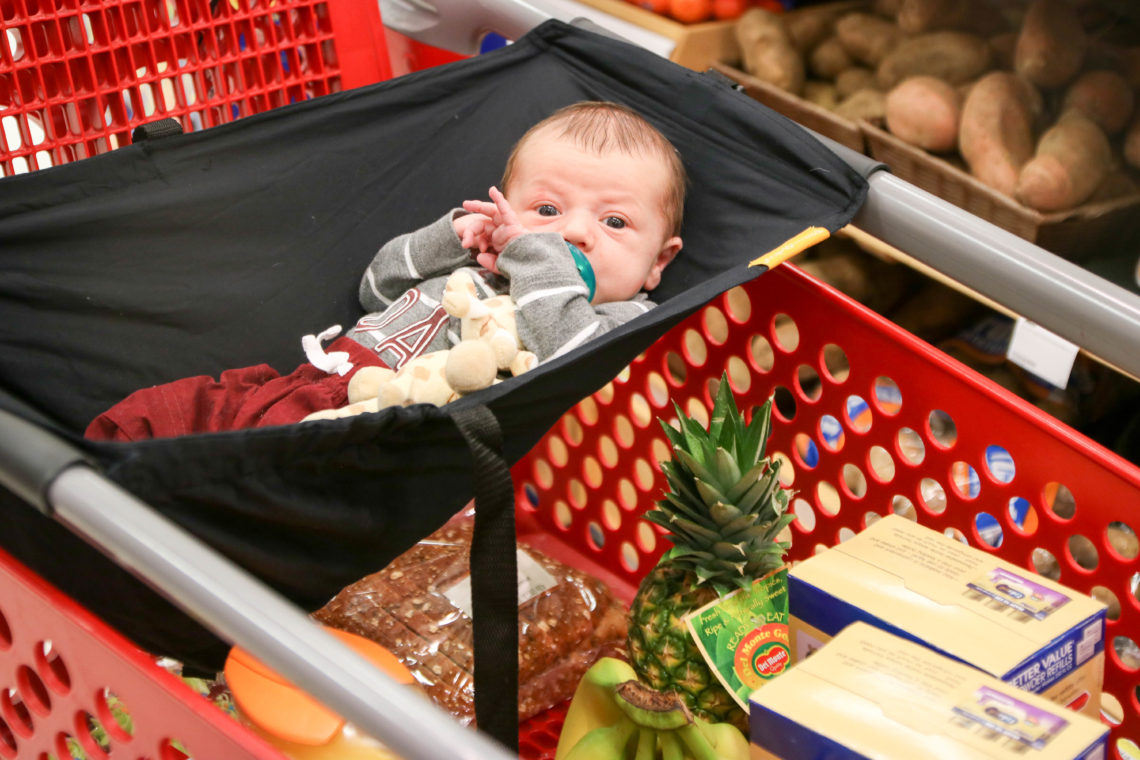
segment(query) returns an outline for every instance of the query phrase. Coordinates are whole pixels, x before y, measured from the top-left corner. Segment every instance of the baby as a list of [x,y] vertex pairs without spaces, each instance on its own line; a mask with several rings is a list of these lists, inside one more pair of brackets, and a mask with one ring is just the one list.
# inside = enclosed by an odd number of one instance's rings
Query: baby
[[[680,227],[686,179],[678,155],[665,138],[636,113],[611,103],[583,102],[562,109],[527,131],[508,158],[500,190],[491,187],[489,201],[468,201],[430,226],[392,240],[376,255],[361,284],[360,301],[369,313],[346,335],[372,349],[394,370],[410,356],[452,346],[445,329],[447,318],[439,304],[448,275],[459,267],[470,266],[472,250],[483,270],[473,269],[482,297],[509,292],[518,309],[517,320],[520,341],[541,360],[557,356],[651,308],[646,292],[658,286],[663,270],[681,248]],[[577,247],[592,269],[595,290],[591,293],[567,244]]]
[[468,200],[430,225],[391,240],[375,255],[360,284],[360,302],[368,314],[324,352],[315,336],[307,336],[306,353],[311,361],[282,377],[266,365],[225,371],[217,380],[201,375],[138,391],[91,422],[86,434],[92,438],[124,440],[293,423],[313,412],[345,405],[349,377],[363,365],[396,368],[421,353],[450,348],[458,341],[458,330],[440,303],[449,274],[467,267],[482,298],[509,293],[516,306],[516,323],[521,342],[542,361],[556,357],[652,308],[647,292],[658,286],[664,269],[682,248],[680,233],[686,178],[679,156],[667,139],[635,111],[617,104],[591,101],[564,107],[530,129],[517,143],[507,162],[499,190],[491,187],[488,200]]

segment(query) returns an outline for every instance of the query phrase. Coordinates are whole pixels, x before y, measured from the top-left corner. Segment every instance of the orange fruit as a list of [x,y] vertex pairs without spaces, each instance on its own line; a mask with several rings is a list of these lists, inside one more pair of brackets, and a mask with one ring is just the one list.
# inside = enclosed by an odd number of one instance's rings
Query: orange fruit
[[707,20],[710,16],[712,11],[712,0],[670,0],[669,13],[674,19],[683,23],[695,23]]
[[719,20],[725,20],[734,19],[740,16],[750,5],[749,0],[713,0],[712,7],[712,13],[713,17]]
[[[236,646],[230,650],[223,668],[238,712],[271,740],[310,746],[328,745],[341,734],[345,720],[296,687],[244,649]],[[407,685],[415,684],[414,676],[394,654],[372,641],[351,633],[326,627],[327,631],[376,665],[397,682]],[[390,754],[379,755],[374,751],[366,756],[376,760],[391,758]]]

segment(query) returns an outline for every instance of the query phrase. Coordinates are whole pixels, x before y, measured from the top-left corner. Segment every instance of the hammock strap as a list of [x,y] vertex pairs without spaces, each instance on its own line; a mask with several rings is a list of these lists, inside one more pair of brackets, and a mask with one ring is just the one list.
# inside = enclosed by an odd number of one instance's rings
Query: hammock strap
[[149,140],[183,134],[182,124],[176,118],[166,118],[153,122],[146,123],[136,126],[132,133],[131,139],[132,145]]
[[475,692],[475,716],[479,729],[499,741],[514,753],[518,754],[518,598],[515,513],[513,503],[514,491],[510,471],[502,452],[502,433],[497,418],[485,405],[476,405],[450,412],[454,422],[470,448],[474,462],[475,513],[470,562],[473,621]]

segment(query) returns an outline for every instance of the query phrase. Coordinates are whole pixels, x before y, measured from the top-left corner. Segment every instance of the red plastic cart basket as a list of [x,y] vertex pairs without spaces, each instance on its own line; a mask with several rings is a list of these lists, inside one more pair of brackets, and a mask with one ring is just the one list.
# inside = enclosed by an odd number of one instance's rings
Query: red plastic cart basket
[[[1055,579],[1108,604],[1103,720],[1111,726],[1111,756],[1117,760],[1140,759],[1140,559],[1137,541],[1140,470],[862,306],[788,265],[717,298],[646,351],[605,389],[579,403],[514,470],[521,536],[558,557],[600,574],[626,599],[668,545],[656,527],[638,517],[663,491],[665,482],[657,463],[670,454],[657,418],[674,418],[673,401],[690,415],[705,416],[725,370],[742,406],[758,404],[775,395],[774,422],[769,451],[782,460],[784,483],[794,489],[793,562],[841,541],[892,511]],[[552,757],[561,716],[553,713],[530,722],[523,746],[536,757]]]
[[282,105],[390,78],[391,68],[377,3],[348,0],[3,0],[0,11],[0,176],[35,170],[94,155],[128,144],[133,127],[167,118],[177,118],[185,131],[199,130]]
[[[690,414],[702,415],[725,369],[743,405],[758,403],[774,393],[777,402],[770,450],[782,458],[786,482],[796,490],[793,560],[845,539],[881,515],[896,511],[1108,602],[1104,718],[1111,726],[1112,758],[1134,760],[1140,738],[1140,666],[1134,648],[1140,618],[1140,561],[1130,507],[1140,495],[1140,470],[791,265],[781,267],[719,297],[658,341],[601,391],[580,402],[515,468],[520,537],[559,558],[600,575],[626,600],[666,546],[657,529],[638,517],[660,494],[664,482],[656,463],[668,454],[656,417],[671,417],[673,400]],[[94,759],[109,756],[88,736],[91,717],[109,729],[111,758],[179,758],[183,747],[194,757],[275,758],[280,756],[107,627],[5,556],[0,557],[0,758],[63,756],[67,736],[79,741]],[[552,758],[566,705],[526,722],[520,730],[523,757]],[[108,694],[128,708],[134,727],[131,736],[109,727]]]
[[111,758],[174,760],[185,757],[184,748],[197,758],[257,758],[280,760],[284,756],[193,690],[90,613],[0,551],[0,758],[72,759],[76,746],[92,760]]

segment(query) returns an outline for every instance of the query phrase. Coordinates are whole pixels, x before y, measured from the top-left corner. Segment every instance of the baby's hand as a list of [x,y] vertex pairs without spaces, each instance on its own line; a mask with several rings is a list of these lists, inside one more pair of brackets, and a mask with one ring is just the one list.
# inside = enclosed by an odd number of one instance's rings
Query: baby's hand
[[467,201],[463,202],[463,208],[471,213],[489,218],[491,225],[489,251],[495,254],[500,253],[513,239],[529,231],[519,221],[512,207],[503,194],[496,187],[491,187],[489,191],[490,201]]
[[497,265],[498,254],[489,251],[485,251],[476,255],[476,262],[485,269],[495,274],[502,274]]
[[494,228],[491,219],[486,215],[479,213],[471,213],[453,219],[453,226],[463,248],[486,252],[491,244],[491,234]]

